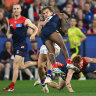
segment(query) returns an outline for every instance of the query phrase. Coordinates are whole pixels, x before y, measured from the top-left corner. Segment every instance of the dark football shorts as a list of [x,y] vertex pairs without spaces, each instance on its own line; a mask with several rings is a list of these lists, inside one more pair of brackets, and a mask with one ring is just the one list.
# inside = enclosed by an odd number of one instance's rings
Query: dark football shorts
[[20,45],[14,48],[14,55],[18,55],[24,57],[26,57],[27,53],[27,44],[20,44]]

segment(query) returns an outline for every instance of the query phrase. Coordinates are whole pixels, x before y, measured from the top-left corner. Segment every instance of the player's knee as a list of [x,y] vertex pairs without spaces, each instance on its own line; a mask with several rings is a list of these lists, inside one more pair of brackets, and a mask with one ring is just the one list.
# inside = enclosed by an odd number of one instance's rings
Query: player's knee
[[25,69],[25,66],[20,66],[19,70],[20,69],[22,70]]

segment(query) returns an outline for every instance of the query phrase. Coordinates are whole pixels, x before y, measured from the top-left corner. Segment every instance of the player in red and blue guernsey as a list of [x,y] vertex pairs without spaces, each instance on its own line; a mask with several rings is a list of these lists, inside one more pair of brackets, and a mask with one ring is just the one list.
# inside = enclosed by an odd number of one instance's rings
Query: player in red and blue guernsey
[[18,73],[19,69],[24,69],[31,66],[36,65],[36,62],[33,62],[29,61],[24,63],[24,57],[26,56],[27,52],[27,45],[26,41],[27,31],[28,27],[29,29],[32,28],[33,30],[33,34],[32,31],[29,31],[30,36],[31,34],[30,38],[31,42],[33,40],[35,40],[35,35],[37,34],[38,28],[33,24],[32,24],[30,20],[22,16],[21,15],[21,6],[19,4],[15,4],[14,6],[13,4],[13,10],[14,18],[11,18],[8,23],[7,37],[10,38],[12,37],[13,41],[13,45],[15,58],[13,64],[13,75],[11,85],[10,83],[9,87],[1,89],[3,90],[1,91],[13,91],[14,89],[15,84],[18,77]]
[[79,55],[75,56],[74,58],[70,59],[71,58],[66,59],[68,71],[66,79],[66,82],[63,81],[65,80],[59,80],[59,84],[54,82],[52,82],[48,83],[48,85],[59,90],[63,89],[65,86],[65,82],[67,87],[67,88],[69,92],[74,92],[74,90],[73,90],[71,85],[70,82],[72,78],[72,77],[75,72],[78,73],[82,72],[84,69],[88,64],[89,63],[91,63],[96,64],[96,58],[82,57]]
[[[68,71],[66,79],[66,85],[69,92],[74,92],[74,91],[71,86],[70,82],[74,73],[76,72],[79,73],[83,71],[84,69],[88,64],[89,63],[91,63],[96,64],[96,58],[82,57],[79,55],[76,56],[71,59],[73,60],[69,59],[66,60],[67,64]],[[71,62],[72,62],[72,63],[71,64]]]

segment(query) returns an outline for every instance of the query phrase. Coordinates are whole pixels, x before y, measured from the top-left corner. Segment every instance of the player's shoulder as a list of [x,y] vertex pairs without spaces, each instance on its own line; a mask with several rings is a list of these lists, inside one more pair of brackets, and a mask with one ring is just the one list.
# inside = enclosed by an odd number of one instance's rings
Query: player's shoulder
[[28,19],[27,18],[23,16],[22,15],[20,19],[24,20]]
[[10,17],[9,22],[14,21],[14,17],[12,18],[11,19]]

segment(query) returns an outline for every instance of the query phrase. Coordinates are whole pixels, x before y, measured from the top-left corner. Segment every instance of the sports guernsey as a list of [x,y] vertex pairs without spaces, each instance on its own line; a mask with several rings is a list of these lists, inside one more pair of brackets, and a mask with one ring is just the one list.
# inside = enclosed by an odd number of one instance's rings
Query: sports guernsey
[[54,32],[56,32],[56,30],[59,30],[61,25],[61,22],[58,14],[55,14],[52,16],[47,17],[47,20],[49,20],[49,23],[48,21],[42,29],[41,32],[41,38],[43,43],[45,44],[46,41],[49,40],[50,35]]
[[20,18],[15,20],[15,18],[11,18],[9,21],[10,30],[12,34],[13,43],[14,53],[15,55],[26,56],[27,48],[26,38],[27,34],[27,27],[25,26],[24,25],[26,18],[22,16],[20,16]]
[[83,71],[84,69],[88,64],[85,59],[86,58],[82,57],[83,63],[83,65],[81,69],[78,68],[72,64],[69,58],[66,60],[67,64],[67,68],[70,69],[74,70],[75,71]]

